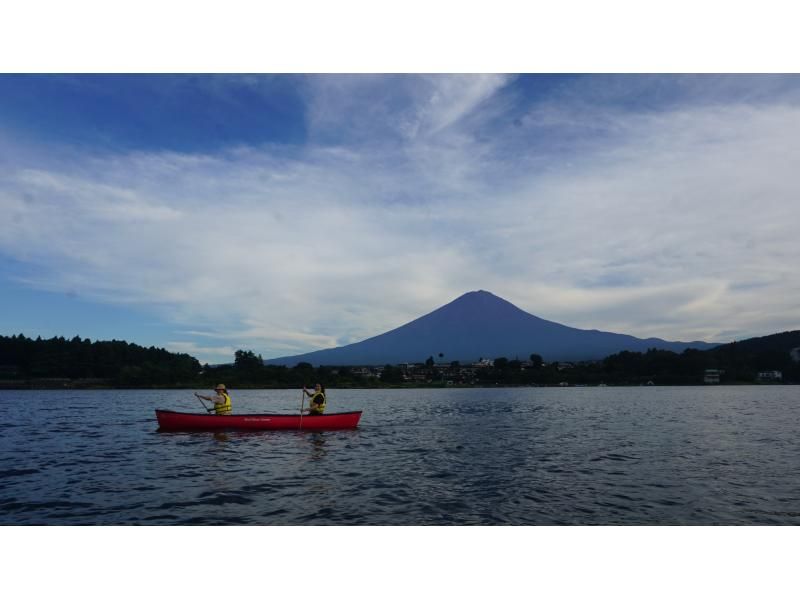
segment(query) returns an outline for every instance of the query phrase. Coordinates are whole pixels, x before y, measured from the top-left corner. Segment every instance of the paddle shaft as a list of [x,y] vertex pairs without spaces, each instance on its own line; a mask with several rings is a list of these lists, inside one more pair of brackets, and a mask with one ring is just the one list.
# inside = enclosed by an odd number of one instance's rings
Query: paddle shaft
[[206,406],[202,399],[195,393],[196,399],[197,397],[199,401],[200,399],[201,404],[203,407],[207,412],[207,413],[211,413],[211,412],[216,410],[214,408],[210,409],[207,407]]
[[302,429],[303,407],[304,408],[305,389],[304,389],[302,390],[301,391],[301,401],[300,418],[299,429]]

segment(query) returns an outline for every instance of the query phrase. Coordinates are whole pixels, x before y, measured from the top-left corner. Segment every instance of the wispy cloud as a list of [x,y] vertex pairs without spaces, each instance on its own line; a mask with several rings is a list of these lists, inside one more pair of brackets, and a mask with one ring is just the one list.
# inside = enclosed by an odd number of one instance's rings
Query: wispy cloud
[[721,340],[734,329],[747,336],[800,326],[799,284],[794,269],[800,258],[794,223],[800,220],[796,156],[800,154],[800,109],[795,78],[769,78],[770,92],[749,96],[719,90],[698,99],[694,79],[669,88],[670,98],[627,106],[619,92],[592,78],[593,93],[612,98],[592,106],[584,80],[528,105],[510,89],[508,77],[393,77],[313,77],[303,81],[310,142],[301,148],[276,145],[240,146],[211,154],[157,152],[55,154],[46,147],[4,163],[0,185],[0,252],[38,267],[28,282],[45,289],[72,289],[99,300],[144,305],[183,328],[214,335],[226,346],[182,345],[210,358],[238,346],[252,347],[268,357],[353,342],[408,321],[470,289],[487,288],[538,315],[573,325],[681,340]]
[[185,353],[194,356],[200,361],[206,363],[232,362],[232,358],[237,348],[230,346],[223,346],[211,347],[197,344],[192,342],[175,341],[171,341],[166,344],[165,348],[170,351],[178,353]]

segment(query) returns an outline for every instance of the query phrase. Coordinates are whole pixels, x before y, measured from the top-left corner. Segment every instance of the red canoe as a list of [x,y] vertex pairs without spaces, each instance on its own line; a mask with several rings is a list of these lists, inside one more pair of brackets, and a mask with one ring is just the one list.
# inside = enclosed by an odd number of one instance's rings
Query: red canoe
[[358,411],[310,416],[306,415],[302,416],[293,414],[258,414],[224,415],[187,413],[164,410],[155,410],[160,430],[168,431],[183,430],[229,430],[233,429],[250,430],[326,430],[352,429],[357,426],[362,412]]

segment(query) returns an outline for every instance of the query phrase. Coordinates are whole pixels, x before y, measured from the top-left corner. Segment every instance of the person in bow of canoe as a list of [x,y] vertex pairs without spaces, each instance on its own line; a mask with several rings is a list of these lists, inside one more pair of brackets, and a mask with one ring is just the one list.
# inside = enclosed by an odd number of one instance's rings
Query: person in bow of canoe
[[197,398],[215,403],[214,404],[214,411],[215,415],[230,415],[232,410],[231,399],[224,384],[218,384],[215,388],[216,395],[209,397],[194,393]]
[[322,415],[326,406],[325,388],[320,384],[316,384],[315,387],[314,392],[312,392],[303,387],[303,392],[311,398],[309,408],[303,410],[302,412],[311,415]]

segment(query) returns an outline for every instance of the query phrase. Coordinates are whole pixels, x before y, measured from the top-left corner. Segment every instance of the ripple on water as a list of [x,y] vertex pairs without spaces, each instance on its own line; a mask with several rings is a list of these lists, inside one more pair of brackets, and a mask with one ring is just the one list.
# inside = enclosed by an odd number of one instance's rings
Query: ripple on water
[[35,474],[40,473],[40,469],[8,469],[4,470],[0,470],[0,479],[21,476],[31,475]]
[[[3,430],[2,447],[16,447],[17,462],[0,470],[0,524],[60,523],[75,524],[374,524],[485,524],[797,524],[800,516],[800,478],[793,449],[796,422],[800,420],[800,406],[789,388],[727,388],[664,388],[657,395],[641,389],[523,389],[332,391],[330,398],[346,409],[364,408],[363,424],[356,432],[304,433],[157,433],[152,409],[159,407],[186,410],[186,391],[104,392],[69,394],[70,411],[63,408],[64,393],[24,401],[28,409]],[[245,412],[279,411],[296,404],[296,394],[280,391],[238,391],[236,405]],[[20,400],[34,395],[0,394],[0,400]],[[88,426],[83,413],[92,413],[95,420]]]

